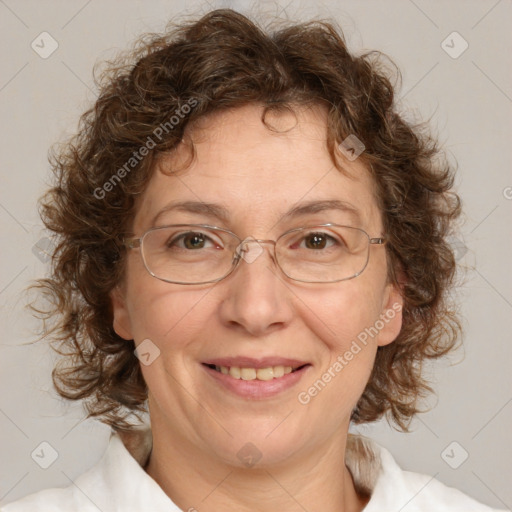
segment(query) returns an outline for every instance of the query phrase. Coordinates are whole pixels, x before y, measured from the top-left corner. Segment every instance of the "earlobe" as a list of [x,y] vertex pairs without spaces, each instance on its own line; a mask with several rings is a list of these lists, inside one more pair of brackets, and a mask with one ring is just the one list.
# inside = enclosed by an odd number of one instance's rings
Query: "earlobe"
[[126,340],[133,340],[130,317],[125,301],[124,297],[119,287],[116,287],[109,293],[112,306],[113,318],[113,329],[120,337]]
[[387,299],[385,302],[380,318],[383,324],[384,324],[379,333],[378,340],[378,346],[384,346],[390,344],[398,337],[402,327],[403,296],[397,286],[389,283],[387,293]]

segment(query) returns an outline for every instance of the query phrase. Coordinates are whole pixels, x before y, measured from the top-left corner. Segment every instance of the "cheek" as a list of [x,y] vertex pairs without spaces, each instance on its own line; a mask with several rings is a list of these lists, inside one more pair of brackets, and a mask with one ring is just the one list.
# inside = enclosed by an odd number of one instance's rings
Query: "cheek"
[[300,315],[311,331],[316,333],[317,337],[321,339],[331,352],[343,352],[350,346],[352,341],[362,338],[361,334],[375,324],[381,313],[382,296],[371,286],[362,286],[362,280],[358,282],[354,280],[334,284],[329,288],[321,289],[314,293],[304,294],[299,302],[301,309]]
[[303,307],[301,314],[303,320],[316,339],[315,348],[317,359],[317,369],[305,383],[297,397],[300,404],[308,406],[310,412],[325,416],[326,409],[332,411],[329,419],[324,426],[327,430],[341,421],[347,421],[352,411],[363,392],[368,381],[374,364],[378,337],[372,329],[381,314],[382,296],[375,292],[375,288],[362,286],[354,280],[353,282],[343,282],[329,291],[323,290],[315,297],[303,298],[308,307]]
[[153,277],[142,268],[143,272],[134,272],[127,290],[129,315],[131,320],[133,335],[136,343],[148,338],[160,347],[167,346],[176,346],[185,344],[187,340],[193,336],[194,332],[207,322],[209,316],[207,296],[210,290],[209,288],[187,287],[164,282]]

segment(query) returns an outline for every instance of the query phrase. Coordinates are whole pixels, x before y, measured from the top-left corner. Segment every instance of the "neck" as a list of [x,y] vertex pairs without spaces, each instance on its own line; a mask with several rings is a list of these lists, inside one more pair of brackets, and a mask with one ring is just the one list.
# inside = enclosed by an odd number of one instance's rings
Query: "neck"
[[153,449],[146,468],[147,473],[155,480],[169,497],[183,510],[207,512],[222,510],[236,510],[242,512],[266,512],[287,510],[321,510],[325,512],[361,512],[369,499],[357,493],[350,473],[344,463],[347,435],[347,431],[321,446],[316,445],[309,452],[294,456],[293,460],[271,466],[246,468],[233,465],[207,454],[177,432],[166,428],[153,420]]

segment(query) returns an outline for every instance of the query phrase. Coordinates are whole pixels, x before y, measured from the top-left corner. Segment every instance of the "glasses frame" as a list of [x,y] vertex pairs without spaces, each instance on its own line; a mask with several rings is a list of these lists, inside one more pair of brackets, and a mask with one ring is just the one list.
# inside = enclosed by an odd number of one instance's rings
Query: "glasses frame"
[[[240,237],[230,230],[216,226],[207,224],[186,224],[180,223],[154,227],[149,229],[139,237],[125,237],[122,241],[123,245],[128,249],[139,249],[144,266],[150,275],[162,281],[174,284],[187,285],[200,285],[214,283],[218,282],[224,279],[234,272],[243,258],[244,246],[252,242],[260,244],[271,244],[273,248],[271,255],[274,262],[281,272],[287,277],[292,280],[300,282],[322,284],[334,283],[349,280],[359,276],[366,268],[369,261],[371,245],[384,245],[387,241],[385,237],[371,237],[364,229],[351,226],[333,223],[317,224],[293,228],[280,235],[276,240],[266,239],[254,239],[251,235],[242,240]],[[211,229],[224,232],[234,237],[239,242],[233,254],[233,260],[230,270],[221,277],[211,280],[191,283],[171,280],[160,277],[154,274],[147,264],[143,245],[144,239],[149,233],[171,227],[186,227]],[[276,246],[280,239],[289,234],[298,231],[315,228],[319,227],[338,227],[347,228],[359,231],[365,235],[368,240],[367,257],[364,266],[359,272],[352,276],[331,281],[314,281],[297,279],[288,275],[281,266],[277,257],[276,250]]]

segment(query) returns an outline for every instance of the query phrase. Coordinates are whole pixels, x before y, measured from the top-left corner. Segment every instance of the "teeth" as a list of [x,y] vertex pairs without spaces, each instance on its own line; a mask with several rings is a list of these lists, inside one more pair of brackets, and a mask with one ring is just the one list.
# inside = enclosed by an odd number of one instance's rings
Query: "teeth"
[[256,372],[256,376],[258,380],[267,381],[267,380],[271,380],[274,378],[274,374],[273,367],[268,367],[270,368],[262,368],[257,370]]
[[241,377],[241,371],[239,367],[230,367],[229,369],[229,373],[231,376],[232,377],[236,379],[240,379]]
[[273,368],[273,370],[274,378],[278,378],[283,376],[285,374],[285,370],[284,366],[277,366]]
[[229,375],[234,378],[248,381],[253,380],[257,380],[266,381],[281,377],[292,372],[292,366],[278,366],[256,369],[255,368],[235,367],[215,366],[215,370],[221,372],[222,374]]
[[252,368],[240,368],[240,376],[242,380],[255,380],[257,375],[256,369]]

